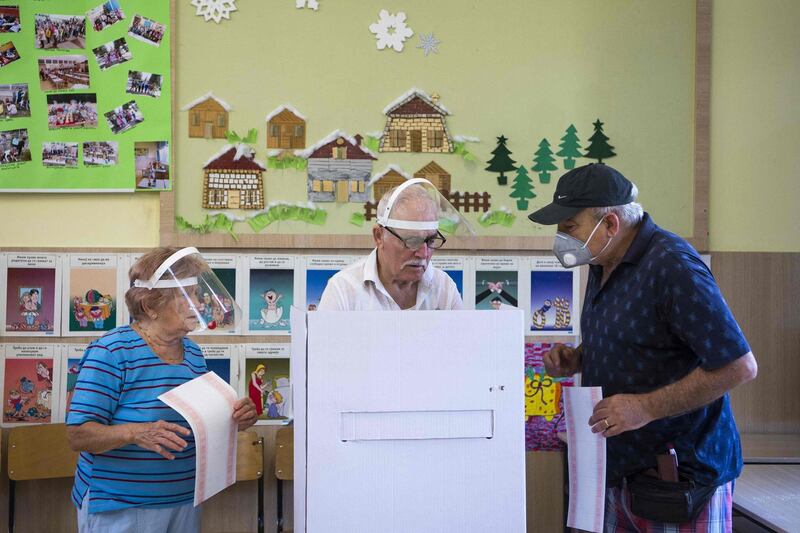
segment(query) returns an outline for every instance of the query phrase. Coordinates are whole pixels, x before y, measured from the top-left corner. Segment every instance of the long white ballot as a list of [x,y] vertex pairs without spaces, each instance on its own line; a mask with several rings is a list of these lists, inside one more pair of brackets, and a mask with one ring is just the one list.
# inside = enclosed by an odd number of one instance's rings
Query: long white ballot
[[237,394],[230,385],[212,371],[177,387],[159,396],[160,400],[175,410],[188,421],[194,436],[196,451],[196,475],[194,505],[196,506],[236,482],[237,426],[232,416]]
[[595,405],[602,399],[601,387],[566,387],[563,390],[568,444],[569,490],[569,505],[567,523],[568,527],[599,533],[603,531],[605,498],[606,462],[606,438],[600,433],[592,433],[591,427],[588,423]]

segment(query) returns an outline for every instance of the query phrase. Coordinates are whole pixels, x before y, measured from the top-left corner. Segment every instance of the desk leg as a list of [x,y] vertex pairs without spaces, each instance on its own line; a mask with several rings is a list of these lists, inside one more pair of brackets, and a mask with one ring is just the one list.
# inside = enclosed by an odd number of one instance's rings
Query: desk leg
[[15,480],[9,480],[9,491],[8,514],[8,529],[9,533],[13,533],[15,525]]
[[283,481],[277,478],[277,507],[276,511],[277,521],[277,532],[282,533],[284,528],[283,505]]

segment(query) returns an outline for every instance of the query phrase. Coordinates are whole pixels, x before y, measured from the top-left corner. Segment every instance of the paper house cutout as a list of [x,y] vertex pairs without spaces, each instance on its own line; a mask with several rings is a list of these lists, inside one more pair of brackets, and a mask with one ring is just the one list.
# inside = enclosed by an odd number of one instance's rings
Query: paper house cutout
[[372,188],[374,201],[378,202],[383,197],[386,192],[412,178],[412,176],[403,171],[398,165],[389,164],[384,171],[373,176],[368,184]]
[[263,179],[262,173],[267,169],[255,160],[253,149],[246,145],[241,144],[236,146],[225,146],[221,152],[210,159],[204,166],[203,199],[203,207],[210,209],[264,209]]
[[266,118],[267,126],[267,148],[272,149],[303,149],[306,145],[306,118],[290,105],[283,105],[272,111]]
[[441,193],[445,198],[449,198],[451,187],[451,176],[448,172],[435,162],[432,161],[414,173],[414,178],[424,178],[431,182]]
[[308,160],[308,173],[307,186],[309,200],[316,202],[364,202],[368,200],[370,191],[368,186],[372,172],[373,161],[378,157],[362,145],[362,137],[358,135],[351,137],[338,130],[332,133],[310,148],[296,154]]
[[225,135],[228,130],[228,113],[232,109],[230,105],[209,92],[205,95],[189,103],[180,110],[185,111],[189,111],[188,124],[190,138],[225,138]]
[[451,113],[438,103],[439,97],[435,94],[431,96],[418,89],[412,89],[387,106],[384,111],[388,118],[380,143],[380,152],[413,152],[446,153],[453,152],[454,148],[453,141],[448,132],[445,117]]

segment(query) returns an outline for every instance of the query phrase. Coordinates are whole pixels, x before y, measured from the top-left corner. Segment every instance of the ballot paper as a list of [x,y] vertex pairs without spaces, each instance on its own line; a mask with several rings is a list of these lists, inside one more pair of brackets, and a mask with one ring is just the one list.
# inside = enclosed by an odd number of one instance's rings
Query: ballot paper
[[212,371],[177,387],[159,396],[160,400],[175,410],[188,421],[194,436],[196,451],[196,472],[194,506],[196,506],[236,482],[237,425],[232,416],[236,399],[236,393],[230,385]]
[[568,527],[599,533],[603,531],[605,499],[606,457],[606,441],[602,433],[593,433],[588,422],[595,406],[602,398],[601,387],[564,387],[564,397],[568,446],[569,486],[569,505],[567,521]]

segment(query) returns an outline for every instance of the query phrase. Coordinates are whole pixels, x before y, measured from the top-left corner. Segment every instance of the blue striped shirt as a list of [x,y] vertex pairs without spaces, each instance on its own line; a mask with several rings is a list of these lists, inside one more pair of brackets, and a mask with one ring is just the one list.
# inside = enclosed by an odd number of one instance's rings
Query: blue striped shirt
[[[185,419],[156,398],[162,394],[207,372],[206,364],[199,346],[184,337],[184,362],[172,365],[163,362],[154,354],[139,334],[129,326],[122,326],[109,332],[88,346],[83,356],[67,420],[67,425],[78,425],[91,421],[106,425],[166,421],[189,427]],[[173,453],[175,459],[171,461],[154,452],[132,445],[97,454],[80,452],[72,492],[73,503],[79,508],[88,490],[90,514],[133,507],[168,507],[193,502],[195,479],[195,449],[193,436],[183,437],[189,443],[185,450]]]

